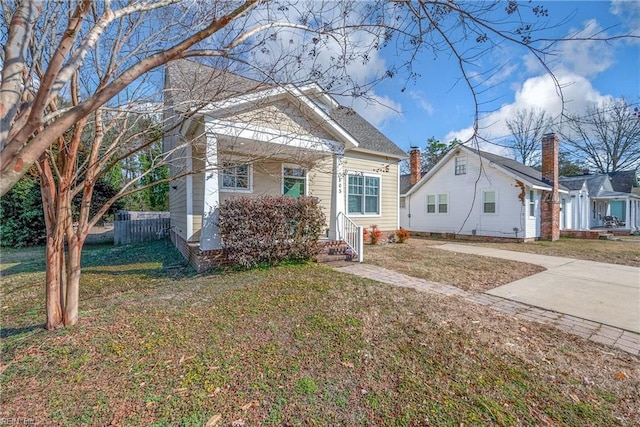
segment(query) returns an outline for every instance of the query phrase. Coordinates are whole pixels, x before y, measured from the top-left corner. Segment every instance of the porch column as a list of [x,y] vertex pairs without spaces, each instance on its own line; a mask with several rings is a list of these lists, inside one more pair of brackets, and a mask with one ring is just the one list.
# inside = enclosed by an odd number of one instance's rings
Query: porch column
[[207,132],[206,135],[207,140],[204,176],[204,202],[200,243],[200,248],[202,251],[218,249],[222,247],[218,226],[219,202],[219,190],[218,173],[217,138],[215,134]]
[[344,154],[344,150],[335,150],[333,156],[332,194],[330,216],[330,224],[329,239],[337,240],[342,233],[341,232],[342,222],[337,219],[342,214],[346,214],[345,209],[345,188],[343,162]]

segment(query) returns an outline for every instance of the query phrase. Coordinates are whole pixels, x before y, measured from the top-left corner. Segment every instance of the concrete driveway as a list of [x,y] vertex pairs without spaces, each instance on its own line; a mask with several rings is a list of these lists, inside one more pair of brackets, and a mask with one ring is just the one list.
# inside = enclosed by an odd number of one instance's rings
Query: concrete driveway
[[635,267],[532,254],[475,246],[447,243],[433,247],[454,252],[480,255],[519,261],[543,266],[548,270],[488,291],[489,294],[608,325],[640,333],[640,268]]

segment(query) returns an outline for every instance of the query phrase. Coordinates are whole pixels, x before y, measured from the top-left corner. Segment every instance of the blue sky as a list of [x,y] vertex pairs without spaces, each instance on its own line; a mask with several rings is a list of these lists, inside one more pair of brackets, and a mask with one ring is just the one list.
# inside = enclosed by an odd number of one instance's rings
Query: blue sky
[[[464,140],[469,136],[473,120],[474,104],[467,86],[460,80],[461,74],[456,62],[444,55],[436,58],[421,55],[416,68],[423,75],[414,83],[410,82],[405,91],[400,91],[406,81],[400,78],[387,80],[374,88],[372,95],[378,102],[370,105],[355,100],[352,106],[407,152],[411,146],[424,147],[428,138],[433,136],[445,142],[457,137]],[[556,47],[557,56],[550,58],[549,64],[563,88],[565,113],[582,112],[590,102],[600,102],[610,97],[625,97],[630,103],[640,102],[640,40],[627,39],[608,43],[575,41],[561,44]],[[483,100],[488,102],[482,106],[481,132],[484,137],[499,144],[509,135],[503,120],[521,108],[541,108],[556,118],[560,115],[562,103],[551,78],[526,52],[513,46],[506,46],[501,49],[489,51],[477,61],[475,71],[480,72],[498,67],[495,75],[488,84],[481,85]],[[606,35],[634,32],[640,35],[640,0],[612,1],[548,1],[543,3],[549,10],[549,23],[555,27],[539,35],[553,38],[574,34],[587,35],[598,33]],[[383,67],[393,61],[388,52],[382,52],[368,67]],[[484,143],[483,149],[506,155],[505,150],[499,145]]]

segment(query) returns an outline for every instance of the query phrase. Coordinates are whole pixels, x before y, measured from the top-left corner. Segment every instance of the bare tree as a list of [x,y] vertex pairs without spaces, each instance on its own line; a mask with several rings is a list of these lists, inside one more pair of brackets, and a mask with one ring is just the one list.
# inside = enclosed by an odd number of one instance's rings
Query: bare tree
[[[89,211],[95,183],[117,162],[145,145],[113,111],[157,100],[159,81],[153,70],[176,59],[208,57],[224,68],[234,63],[269,83],[317,81],[334,94],[366,97],[370,88],[382,79],[404,74],[410,79],[419,77],[411,64],[421,52],[452,54],[458,61],[463,79],[467,84],[478,111],[478,78],[471,78],[467,69],[482,52],[509,42],[540,58],[555,41],[535,36],[545,25],[533,25],[548,14],[545,8],[514,2],[459,2],[447,0],[393,2],[321,1],[295,2],[291,1],[227,0],[196,2],[189,0],[115,0],[66,2],[37,0],[12,2],[0,0],[2,9],[0,36],[3,44],[0,89],[0,195],[4,194],[35,164],[40,174],[47,227],[47,328],[77,323],[81,250],[89,229],[114,199],[93,216]],[[352,77],[351,66],[366,66],[375,52],[386,49],[398,51],[398,61],[363,81]],[[70,214],[71,199],[81,193],[82,201],[77,229],[73,225]],[[139,187],[131,183],[120,190],[118,198]],[[110,127],[120,136],[111,140],[104,136]],[[166,163],[167,157],[160,157],[156,164]],[[191,105],[183,118],[188,120]]]
[[[329,90],[338,90],[345,95],[362,96],[378,81],[405,72],[412,79],[420,74],[412,68],[413,60],[422,52],[453,54],[477,106],[477,78],[470,78],[469,68],[485,50],[509,43],[522,47],[540,59],[558,41],[536,36],[546,27],[539,19],[549,15],[543,6],[497,1],[461,2],[446,0],[419,0],[398,2],[312,1],[298,3],[284,0],[269,2],[254,0],[235,1],[145,0],[130,2],[126,0],[62,2],[37,0],[13,2],[2,0],[2,79],[0,86],[0,195],[5,194],[48,147],[76,123],[116,97],[147,73],[172,60],[197,56],[224,58],[258,66],[264,75],[278,75],[291,83],[303,78],[320,82]],[[52,111],[50,105],[67,97],[72,76],[86,64],[112,49],[119,52],[108,79],[92,86],[77,105]],[[367,63],[376,50],[396,49],[398,61],[365,82],[350,77],[349,65]]]
[[506,143],[513,151],[515,155],[515,159],[529,166],[533,166],[539,162],[539,148],[540,142],[544,134],[549,132],[553,121],[546,115],[545,111],[538,109],[522,109],[517,111],[514,116],[506,120],[506,124],[513,137]]
[[583,115],[572,115],[568,117],[564,125],[560,130],[565,145],[574,152],[574,156],[582,158],[586,164],[592,166],[601,173],[613,172],[630,169],[637,169],[640,165],[640,118],[637,113],[637,106],[635,110],[625,99],[614,99],[602,104],[592,104]]

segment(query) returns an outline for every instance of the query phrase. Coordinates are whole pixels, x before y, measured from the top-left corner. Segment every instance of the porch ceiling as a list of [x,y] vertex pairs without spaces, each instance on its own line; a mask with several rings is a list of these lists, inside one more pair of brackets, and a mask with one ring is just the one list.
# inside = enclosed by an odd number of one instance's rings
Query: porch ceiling
[[247,159],[251,162],[255,162],[265,160],[269,160],[293,163],[301,165],[315,162],[322,158],[326,157],[330,152],[323,150],[308,149],[303,147],[280,144],[243,138],[234,138],[226,136],[220,136],[217,141],[218,147],[218,156],[221,161],[230,161],[234,158],[241,157]]

